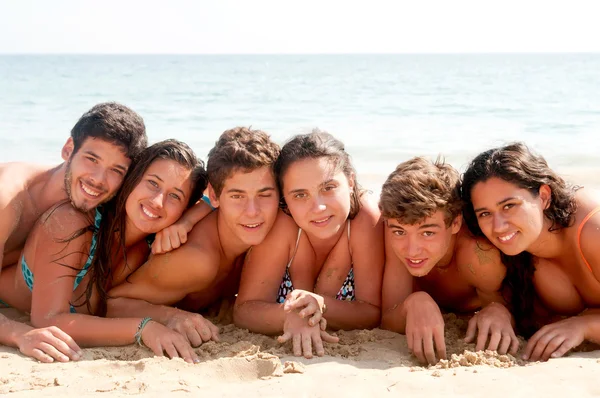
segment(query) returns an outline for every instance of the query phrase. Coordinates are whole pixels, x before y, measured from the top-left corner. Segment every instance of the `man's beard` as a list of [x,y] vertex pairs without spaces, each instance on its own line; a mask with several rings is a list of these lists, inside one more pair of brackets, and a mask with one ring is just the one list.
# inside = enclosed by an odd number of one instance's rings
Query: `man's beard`
[[[67,193],[68,199],[73,207],[77,210],[84,213],[85,213],[90,211],[94,209],[87,207],[86,201],[83,202],[81,206],[77,205],[73,199],[72,192],[72,188],[73,178],[71,168],[71,164],[70,160],[67,164],[66,169],[64,180],[64,184],[66,193]],[[97,205],[98,206],[103,203],[107,202],[113,198],[116,194],[116,192],[109,197],[108,197]]]

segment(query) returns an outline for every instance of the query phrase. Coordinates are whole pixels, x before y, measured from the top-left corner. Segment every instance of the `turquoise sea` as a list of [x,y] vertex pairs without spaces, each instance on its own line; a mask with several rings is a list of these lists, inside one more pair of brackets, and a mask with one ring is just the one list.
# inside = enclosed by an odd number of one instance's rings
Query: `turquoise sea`
[[151,142],[172,137],[188,142],[203,159],[221,132],[237,125],[248,125],[265,130],[281,143],[294,134],[308,131],[314,127],[329,131],[343,140],[353,158],[363,184],[377,193],[381,183],[397,163],[416,155],[436,156],[440,154],[461,170],[479,151],[514,140],[522,140],[544,155],[555,168],[576,181],[600,186],[600,138],[600,54],[501,54],[457,55],[56,55],[0,55],[0,161],[24,160],[47,163],[59,162],[61,147],[79,116],[97,102],[113,100],[126,104],[144,116]]

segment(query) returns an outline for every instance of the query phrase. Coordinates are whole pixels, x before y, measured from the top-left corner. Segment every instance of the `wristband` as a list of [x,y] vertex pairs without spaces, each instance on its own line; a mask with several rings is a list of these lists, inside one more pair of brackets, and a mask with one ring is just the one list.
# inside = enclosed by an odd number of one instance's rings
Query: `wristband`
[[134,336],[135,340],[136,341],[138,345],[142,346],[142,332],[147,323],[151,321],[153,319],[150,317],[144,317],[140,323]]

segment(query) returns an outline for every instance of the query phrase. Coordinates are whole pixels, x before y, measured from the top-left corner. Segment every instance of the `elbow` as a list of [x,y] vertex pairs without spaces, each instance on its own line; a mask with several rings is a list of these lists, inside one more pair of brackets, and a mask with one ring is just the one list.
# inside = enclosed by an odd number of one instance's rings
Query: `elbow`
[[238,303],[236,299],[236,302],[233,309],[233,321],[235,326],[241,328],[246,329],[250,329],[249,325],[247,321],[247,316],[245,308],[243,308],[244,304],[245,303]]
[[34,328],[43,328],[53,326],[58,326],[56,321],[56,317],[49,314],[44,314],[32,311],[30,318],[31,324]]

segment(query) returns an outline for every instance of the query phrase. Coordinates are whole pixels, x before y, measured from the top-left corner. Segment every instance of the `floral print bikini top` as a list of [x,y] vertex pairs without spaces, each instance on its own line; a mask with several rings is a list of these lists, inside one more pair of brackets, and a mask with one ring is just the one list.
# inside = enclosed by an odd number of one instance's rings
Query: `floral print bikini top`
[[[280,285],[277,297],[277,303],[282,303],[286,300],[287,294],[294,290],[289,271],[297,250],[302,230],[299,227],[296,244],[293,255],[287,265],[286,268],[281,285]],[[336,299],[338,300],[355,301],[355,288],[353,268],[352,264],[350,270],[342,286],[336,295]],[[350,241],[350,221],[348,221],[348,241]]]

